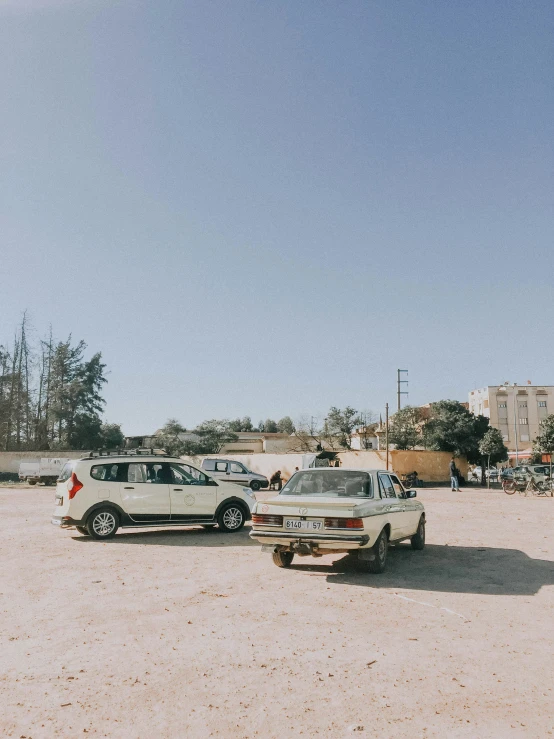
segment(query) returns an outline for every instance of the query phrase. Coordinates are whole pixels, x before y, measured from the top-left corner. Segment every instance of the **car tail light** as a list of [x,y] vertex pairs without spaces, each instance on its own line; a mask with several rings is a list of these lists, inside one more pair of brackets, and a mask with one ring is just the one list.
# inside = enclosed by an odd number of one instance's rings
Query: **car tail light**
[[363,519],[359,518],[325,518],[324,524],[325,528],[336,529],[362,529],[364,525],[363,523]]
[[254,525],[281,526],[283,525],[283,516],[267,514],[252,514],[252,522]]
[[73,472],[67,486],[68,491],[70,500],[73,499],[77,492],[82,489],[83,485],[79,480],[74,472]]

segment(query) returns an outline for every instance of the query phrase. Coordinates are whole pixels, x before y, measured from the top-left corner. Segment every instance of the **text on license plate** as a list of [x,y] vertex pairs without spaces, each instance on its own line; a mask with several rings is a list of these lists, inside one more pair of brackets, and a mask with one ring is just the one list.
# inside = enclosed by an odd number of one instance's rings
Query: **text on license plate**
[[311,520],[285,519],[284,523],[285,525],[285,529],[291,530],[306,531],[318,531],[323,529],[323,520]]

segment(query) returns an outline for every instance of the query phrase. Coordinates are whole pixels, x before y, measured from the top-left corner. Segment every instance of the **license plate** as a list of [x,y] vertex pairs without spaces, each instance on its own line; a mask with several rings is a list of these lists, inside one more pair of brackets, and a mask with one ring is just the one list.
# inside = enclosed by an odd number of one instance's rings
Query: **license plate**
[[285,519],[284,523],[287,530],[302,531],[319,531],[323,529],[323,520],[313,520]]

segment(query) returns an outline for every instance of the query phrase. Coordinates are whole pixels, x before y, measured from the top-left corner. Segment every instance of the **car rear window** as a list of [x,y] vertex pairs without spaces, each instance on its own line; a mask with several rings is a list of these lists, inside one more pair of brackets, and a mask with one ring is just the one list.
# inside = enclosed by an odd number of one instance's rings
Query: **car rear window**
[[77,460],[72,460],[67,462],[66,462],[62,469],[58,478],[58,482],[66,482],[70,478]]
[[341,470],[321,469],[310,471],[299,471],[291,478],[281,491],[280,495],[299,495],[329,497],[349,497],[372,498],[373,494],[370,475],[366,472],[359,472],[351,470]]

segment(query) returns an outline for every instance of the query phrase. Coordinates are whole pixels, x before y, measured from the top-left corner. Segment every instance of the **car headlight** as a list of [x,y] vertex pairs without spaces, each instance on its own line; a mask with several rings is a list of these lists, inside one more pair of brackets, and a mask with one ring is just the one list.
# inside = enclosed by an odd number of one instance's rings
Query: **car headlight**
[[244,487],[242,489],[244,494],[245,494],[255,499],[255,494],[250,488]]

